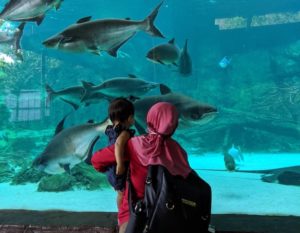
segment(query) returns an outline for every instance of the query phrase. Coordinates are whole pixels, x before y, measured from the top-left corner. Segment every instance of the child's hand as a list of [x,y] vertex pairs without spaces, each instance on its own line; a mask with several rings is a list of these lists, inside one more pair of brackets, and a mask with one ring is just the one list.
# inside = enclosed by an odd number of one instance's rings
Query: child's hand
[[125,173],[126,169],[127,168],[123,165],[125,164],[117,164],[116,169],[116,175],[123,175]]

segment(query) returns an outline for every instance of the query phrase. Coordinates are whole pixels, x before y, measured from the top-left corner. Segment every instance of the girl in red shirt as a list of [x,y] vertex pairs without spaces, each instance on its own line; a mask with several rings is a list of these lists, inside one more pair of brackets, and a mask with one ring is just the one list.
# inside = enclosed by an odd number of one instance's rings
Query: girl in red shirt
[[[147,115],[147,128],[148,134],[131,138],[127,143],[125,150],[125,160],[130,162],[130,177],[135,194],[137,199],[142,199],[144,196],[145,183],[147,174],[147,169],[148,165],[162,165],[172,174],[187,177],[191,170],[190,166],[187,159],[187,155],[183,148],[173,139],[171,137],[175,131],[178,125],[178,113],[176,109],[172,104],[164,102],[159,102],[151,107]],[[107,167],[116,164],[114,153],[114,145],[112,145],[96,152],[92,158],[92,163],[95,169],[101,172],[105,171]],[[128,185],[126,185],[121,206],[118,212],[118,222],[120,229],[119,233],[124,233],[130,216],[128,201]]]

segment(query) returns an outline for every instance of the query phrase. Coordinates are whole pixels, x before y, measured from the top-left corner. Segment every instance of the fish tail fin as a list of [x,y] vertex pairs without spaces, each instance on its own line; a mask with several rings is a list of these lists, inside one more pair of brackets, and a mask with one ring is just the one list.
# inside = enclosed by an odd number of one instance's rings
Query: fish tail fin
[[47,93],[47,97],[46,102],[48,106],[50,103],[54,98],[54,96],[56,92],[47,84],[46,83],[45,88]]
[[154,21],[158,13],[159,9],[163,3],[163,0],[151,13],[143,22],[143,23],[145,26],[145,31],[150,34],[150,35],[159,37],[164,38],[165,38],[161,32],[159,30],[154,24]]
[[24,28],[26,23],[24,22],[20,24],[18,28],[18,32],[15,35],[15,54],[19,59],[19,60],[23,61],[23,56],[21,50],[20,42],[22,37]]

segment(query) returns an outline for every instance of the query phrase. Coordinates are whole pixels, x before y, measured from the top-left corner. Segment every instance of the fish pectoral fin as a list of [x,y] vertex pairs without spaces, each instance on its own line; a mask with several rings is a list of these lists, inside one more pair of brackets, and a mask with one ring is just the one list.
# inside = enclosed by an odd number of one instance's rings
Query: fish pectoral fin
[[82,18],[77,21],[76,23],[78,24],[87,22],[91,20],[92,16],[89,16]]
[[175,62],[172,63],[172,64],[177,67],[178,67],[178,64]]
[[109,54],[114,57],[117,57],[117,52],[120,47],[124,44],[132,37],[136,34],[134,32],[134,34],[123,41],[118,45],[114,47],[107,51],[108,53]]
[[45,17],[45,14],[44,14],[42,15],[41,15],[35,18],[33,18],[33,21],[36,21],[36,24],[39,25],[41,24]]
[[66,172],[69,174],[71,174],[70,165],[71,164],[59,164],[59,166],[63,168],[65,171]]
[[160,91],[162,95],[164,95],[168,94],[172,92],[170,88],[164,84],[160,84]]
[[165,65],[165,63],[164,62],[160,60],[156,60],[157,62],[163,65]]
[[97,55],[97,56],[101,56],[101,55],[100,51],[91,51],[91,53]]
[[94,44],[92,44],[88,46],[89,51],[94,54],[100,56],[101,54],[96,45]]
[[70,101],[63,98],[61,98],[61,100],[71,105],[74,109],[75,110],[77,110],[79,107],[79,105]]

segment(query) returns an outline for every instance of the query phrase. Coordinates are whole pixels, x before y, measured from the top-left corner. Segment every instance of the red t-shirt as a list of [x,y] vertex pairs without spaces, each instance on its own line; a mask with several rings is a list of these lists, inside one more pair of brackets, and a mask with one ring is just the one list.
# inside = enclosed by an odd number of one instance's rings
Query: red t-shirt
[[[138,159],[137,154],[130,140],[127,143],[125,150],[125,160],[130,161],[130,178],[135,194],[138,199],[142,199],[144,196],[145,182],[147,174],[147,167],[143,166]],[[116,161],[114,153],[114,145],[110,145],[112,146],[107,147],[96,152],[94,154],[91,161],[95,169],[100,172],[105,172],[107,166],[116,165]],[[128,185],[126,185],[121,206],[118,212],[118,219],[119,225],[122,225],[123,223],[128,222],[130,214],[129,210],[128,199]]]

